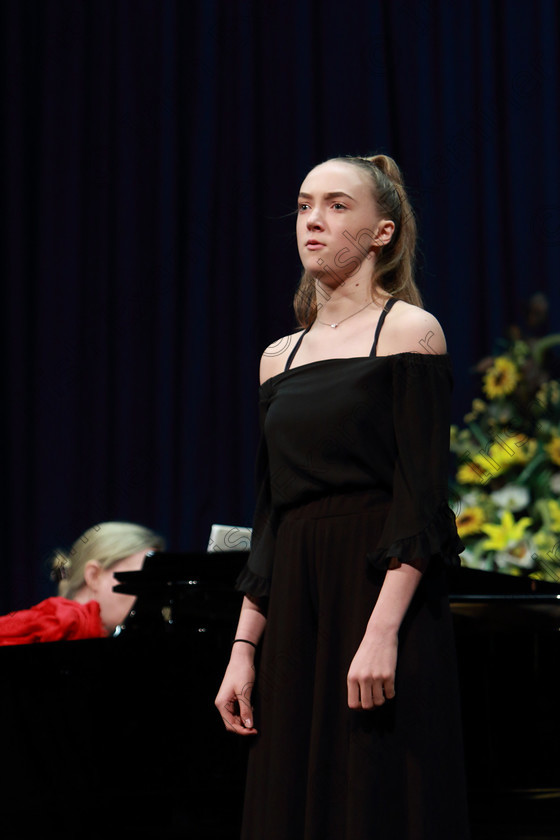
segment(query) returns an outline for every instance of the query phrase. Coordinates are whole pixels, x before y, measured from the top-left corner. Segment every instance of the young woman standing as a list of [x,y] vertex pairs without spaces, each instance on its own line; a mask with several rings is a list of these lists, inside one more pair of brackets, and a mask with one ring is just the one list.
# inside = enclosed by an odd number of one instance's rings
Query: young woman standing
[[454,642],[444,574],[445,563],[457,564],[461,546],[447,499],[451,366],[443,332],[435,317],[424,310],[414,280],[415,222],[396,163],[385,155],[368,158],[337,158],[318,165],[304,179],[298,201],[297,240],[304,271],[294,304],[301,331],[272,345],[262,356],[260,397],[262,436],[257,465],[259,487],[250,558],[237,584],[245,593],[232,654],[215,703],[228,730],[255,738],[250,750],[242,840],[468,840],[468,830]]

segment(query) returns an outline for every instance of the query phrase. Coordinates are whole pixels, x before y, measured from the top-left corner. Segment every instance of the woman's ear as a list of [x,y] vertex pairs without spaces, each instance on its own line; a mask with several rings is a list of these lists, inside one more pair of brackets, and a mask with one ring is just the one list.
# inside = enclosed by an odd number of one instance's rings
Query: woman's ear
[[86,584],[92,591],[96,591],[100,575],[102,571],[102,567],[97,560],[91,560],[86,563],[84,570],[84,579]]
[[392,220],[382,219],[378,224],[375,237],[373,241],[375,245],[380,246],[387,245],[391,240],[395,230],[395,224]]

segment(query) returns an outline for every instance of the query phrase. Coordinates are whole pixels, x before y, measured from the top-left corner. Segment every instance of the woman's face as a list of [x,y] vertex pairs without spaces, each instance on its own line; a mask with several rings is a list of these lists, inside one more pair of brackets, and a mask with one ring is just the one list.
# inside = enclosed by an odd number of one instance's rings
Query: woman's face
[[330,161],[313,168],[302,184],[298,199],[297,236],[299,255],[305,269],[329,285],[340,284],[358,272],[362,267],[366,268],[373,255],[372,245],[377,238],[380,219],[369,178],[354,165],[339,161]]

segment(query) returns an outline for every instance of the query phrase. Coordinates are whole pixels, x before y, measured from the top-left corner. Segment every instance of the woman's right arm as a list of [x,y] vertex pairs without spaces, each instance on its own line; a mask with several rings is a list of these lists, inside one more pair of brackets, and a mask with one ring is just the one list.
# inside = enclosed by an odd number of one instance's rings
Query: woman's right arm
[[[246,595],[243,600],[235,639],[244,639],[253,644],[238,641],[233,644],[230,659],[218,693],[215,700],[215,704],[228,730],[243,735],[257,734],[257,730],[253,726],[253,709],[251,703],[251,696],[255,678],[255,668],[254,661],[257,645],[264,631],[266,624],[266,616],[258,598]],[[259,377],[261,385],[267,380],[282,370],[292,341],[292,336],[288,336],[267,347],[261,358]],[[264,487],[268,481],[268,463],[265,458],[260,481]],[[266,451],[261,441],[260,452]],[[253,543],[257,534],[254,528]]]
[[215,700],[215,704],[228,730],[243,735],[256,734],[257,730],[253,726],[253,711],[251,703],[251,696],[255,678],[254,658],[256,650],[253,646],[258,644],[266,625],[266,616],[257,599],[245,595],[243,600],[235,638],[248,641],[238,641],[233,644],[229,663]]

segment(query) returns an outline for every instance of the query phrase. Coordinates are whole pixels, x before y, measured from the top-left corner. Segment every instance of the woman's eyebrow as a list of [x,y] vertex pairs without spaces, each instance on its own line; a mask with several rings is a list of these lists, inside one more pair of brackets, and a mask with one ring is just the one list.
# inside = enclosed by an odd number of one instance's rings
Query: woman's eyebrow
[[[323,198],[328,200],[329,199],[343,197],[347,198],[353,201],[355,200],[352,196],[342,191],[333,191],[324,194]],[[308,199],[314,197],[308,193],[300,192],[298,197]]]

